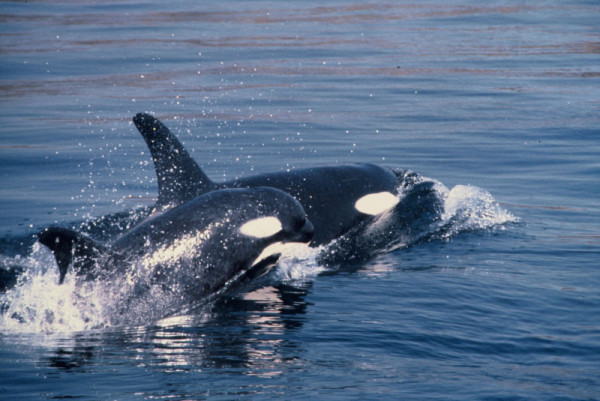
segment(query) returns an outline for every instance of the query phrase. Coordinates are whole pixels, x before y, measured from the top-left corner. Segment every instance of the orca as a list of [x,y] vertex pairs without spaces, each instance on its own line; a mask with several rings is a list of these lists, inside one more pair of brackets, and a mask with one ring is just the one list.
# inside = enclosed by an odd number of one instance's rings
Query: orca
[[313,227],[300,203],[288,194],[274,188],[256,187],[257,188],[215,190],[187,201],[162,213],[152,216],[125,233],[110,245],[101,244],[80,233],[62,227],[49,227],[38,234],[38,241],[52,251],[59,267],[59,283],[63,283],[68,274],[73,274],[76,280],[90,281],[95,280],[115,282],[139,281],[136,285],[137,291],[143,287],[147,293],[154,285],[168,288],[173,297],[188,303],[210,298],[228,290],[242,279],[262,274],[278,259],[277,244],[292,242],[309,243],[313,234]]
[[326,244],[345,235],[358,226],[363,226],[377,216],[397,206],[400,196],[399,191],[410,182],[415,182],[415,174],[404,170],[393,170],[372,164],[337,165],[307,168],[283,172],[275,172],[240,178],[232,181],[217,183],[210,180],[171,131],[158,119],[147,113],[139,113],[132,120],[143,137],[149,149],[155,165],[158,183],[158,198],[154,210],[158,212],[171,208],[203,194],[219,189],[228,188],[249,188],[261,186],[274,187],[290,194],[302,204],[315,229],[314,235],[310,245],[314,247]]

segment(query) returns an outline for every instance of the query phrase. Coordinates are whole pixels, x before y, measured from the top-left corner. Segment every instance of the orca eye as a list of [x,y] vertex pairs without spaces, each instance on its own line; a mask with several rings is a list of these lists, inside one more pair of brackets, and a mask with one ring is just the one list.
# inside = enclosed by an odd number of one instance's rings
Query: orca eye
[[359,212],[370,215],[377,215],[395,206],[399,201],[398,197],[392,193],[385,191],[387,192],[382,192],[369,194],[362,197],[355,202],[355,207]]
[[240,227],[240,232],[247,236],[258,238],[264,238],[269,237],[277,233],[282,230],[282,225],[279,219],[272,216],[262,217],[251,220],[247,222]]

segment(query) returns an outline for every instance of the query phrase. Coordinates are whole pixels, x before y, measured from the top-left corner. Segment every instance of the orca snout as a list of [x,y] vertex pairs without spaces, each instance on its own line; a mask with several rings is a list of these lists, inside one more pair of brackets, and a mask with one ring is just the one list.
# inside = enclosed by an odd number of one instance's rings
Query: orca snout
[[302,227],[296,232],[294,236],[287,241],[292,242],[296,242],[307,243],[311,241],[313,237],[314,233],[314,227],[310,220],[306,219]]

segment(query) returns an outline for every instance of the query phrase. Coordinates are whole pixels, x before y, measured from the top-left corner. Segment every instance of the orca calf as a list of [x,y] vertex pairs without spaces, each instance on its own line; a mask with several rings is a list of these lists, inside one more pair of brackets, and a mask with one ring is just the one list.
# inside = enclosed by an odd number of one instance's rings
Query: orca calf
[[358,226],[363,226],[377,216],[395,207],[399,202],[399,190],[409,182],[413,183],[415,174],[400,170],[395,171],[372,164],[342,165],[299,169],[288,172],[276,172],[247,177],[221,183],[211,181],[167,127],[157,119],[149,114],[139,113],[133,119],[134,124],[142,135],[151,153],[155,165],[159,191],[158,200],[155,206],[155,213],[181,204],[195,197],[218,189],[229,188],[249,188],[261,186],[274,187],[290,194],[301,203],[315,228],[311,246],[326,244],[345,235]]
[[313,234],[313,228],[299,202],[283,191],[272,188],[257,187],[249,189],[231,189],[217,190],[194,198],[163,213],[153,216],[131,229],[110,245],[102,245],[75,231],[58,227],[47,228],[38,234],[39,242],[49,248],[55,256],[60,272],[59,283],[71,270],[82,281],[96,280],[115,282],[117,287],[123,283],[136,281],[136,291],[148,291],[155,285],[166,287],[172,297],[189,303],[222,293],[244,278],[264,273],[279,257],[275,244],[291,242],[309,243]]

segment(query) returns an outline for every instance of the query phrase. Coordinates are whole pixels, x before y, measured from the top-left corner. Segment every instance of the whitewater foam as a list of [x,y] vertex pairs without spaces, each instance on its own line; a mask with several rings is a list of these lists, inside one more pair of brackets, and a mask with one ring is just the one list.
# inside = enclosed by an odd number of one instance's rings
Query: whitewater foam
[[488,229],[497,226],[501,226],[508,223],[518,222],[518,218],[505,209],[500,206],[490,193],[478,187],[467,185],[457,185],[451,190],[441,194],[444,198],[444,212],[442,215],[442,220],[444,224],[452,223],[445,235],[448,236],[461,232]]

